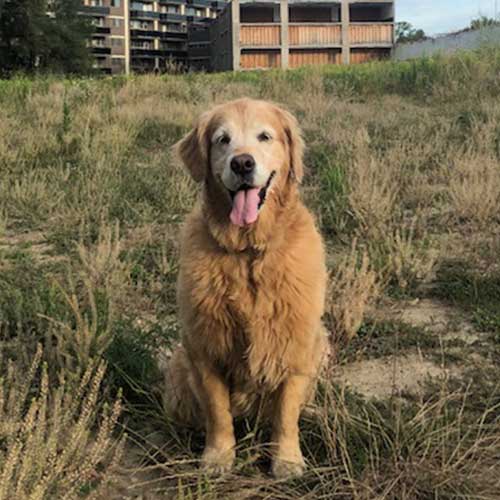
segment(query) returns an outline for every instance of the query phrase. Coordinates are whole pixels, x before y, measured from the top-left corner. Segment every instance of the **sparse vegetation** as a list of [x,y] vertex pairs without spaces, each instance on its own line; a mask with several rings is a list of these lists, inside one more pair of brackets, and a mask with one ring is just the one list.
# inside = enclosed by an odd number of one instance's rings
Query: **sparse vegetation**
[[[199,74],[73,80],[16,78],[0,82],[0,462],[0,499],[85,497],[212,498],[388,498],[499,498],[500,412],[500,219],[497,208],[500,201],[500,51],[486,48],[478,52],[404,62],[372,63],[360,66],[209,75]],[[245,95],[270,99],[287,106],[299,118],[308,148],[303,194],[325,236],[331,280],[326,325],[332,332],[333,358],[314,404],[303,420],[302,444],[310,467],[304,479],[282,483],[266,476],[268,428],[255,421],[237,421],[240,447],[235,472],[223,479],[207,478],[196,467],[204,435],[172,426],[161,405],[162,361],[179,336],[175,301],[179,228],[198,191],[172,155],[171,146],[188,130],[196,116],[213,104]],[[350,366],[363,373],[363,363],[377,361],[388,371],[410,359],[435,368],[428,379],[415,373],[420,385],[400,387],[396,368],[384,396],[368,393],[341,374]],[[366,376],[377,381],[378,372],[366,371]]]

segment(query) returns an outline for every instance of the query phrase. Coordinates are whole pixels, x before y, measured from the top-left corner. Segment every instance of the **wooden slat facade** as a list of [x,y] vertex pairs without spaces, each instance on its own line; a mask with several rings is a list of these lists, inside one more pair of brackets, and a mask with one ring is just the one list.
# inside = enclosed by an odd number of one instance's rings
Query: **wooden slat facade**
[[260,69],[279,68],[281,65],[281,53],[278,51],[261,51],[257,52],[242,52],[240,59],[241,69]]
[[306,65],[359,63],[388,57],[394,44],[394,2],[390,0],[371,0],[327,1],[296,3],[289,0],[248,2],[231,0],[218,18],[210,23],[210,57],[214,71],[265,68],[292,68]]
[[349,27],[349,36],[351,45],[362,44],[393,44],[393,24],[380,24],[360,23],[358,24],[351,24]]
[[267,23],[265,24],[256,24],[248,25],[242,24],[240,28],[240,41],[241,47],[275,46],[279,46],[281,41],[280,36],[280,26],[273,24]]
[[333,24],[329,23],[325,24],[312,23],[294,24],[289,24],[289,42],[290,46],[305,46],[336,45],[340,45],[342,40],[342,32],[340,24]]
[[380,48],[365,48],[361,49],[355,49],[351,50],[350,59],[351,64],[357,64],[364,63],[377,60],[382,60],[390,57],[390,49]]
[[341,64],[341,51],[336,49],[310,49],[308,50],[302,50],[290,51],[289,56],[289,68],[295,68],[310,65]]

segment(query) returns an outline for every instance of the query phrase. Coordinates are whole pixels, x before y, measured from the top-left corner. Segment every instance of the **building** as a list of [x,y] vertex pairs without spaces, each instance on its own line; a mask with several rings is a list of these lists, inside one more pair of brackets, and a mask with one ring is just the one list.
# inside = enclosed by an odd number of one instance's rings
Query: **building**
[[128,0],[84,0],[84,5],[82,9],[83,14],[91,17],[92,21],[95,26],[95,30],[91,42],[92,52],[95,58],[95,65],[104,73],[113,74],[126,73],[130,73],[130,39],[128,26],[129,22],[129,17]]
[[293,0],[232,0],[215,20],[206,23],[204,27],[194,25],[189,31],[189,62],[194,68],[206,66],[210,62],[209,69],[215,71],[238,70],[266,68],[292,68],[305,65],[358,63],[389,57],[394,44],[395,8],[393,1],[381,0],[362,1],[356,0],[325,1]]
[[92,51],[96,60],[96,65],[103,73],[112,74],[128,73],[132,71],[139,72],[165,71],[173,66],[184,66],[188,65],[187,50],[187,28],[189,24],[214,19],[216,15],[225,5],[225,1],[211,0],[83,0],[82,13],[91,17],[96,29],[91,41]]

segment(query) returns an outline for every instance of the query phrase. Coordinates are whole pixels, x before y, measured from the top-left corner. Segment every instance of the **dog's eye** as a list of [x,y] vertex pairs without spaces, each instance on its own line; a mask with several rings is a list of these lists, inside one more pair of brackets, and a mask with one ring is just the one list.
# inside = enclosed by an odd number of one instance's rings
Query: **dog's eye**
[[266,132],[261,132],[263,133],[259,134],[258,139],[261,142],[267,142],[271,140],[272,138],[270,134]]
[[225,144],[225,145],[229,144],[231,139],[230,138],[228,135],[224,134],[219,138],[217,142],[220,144]]

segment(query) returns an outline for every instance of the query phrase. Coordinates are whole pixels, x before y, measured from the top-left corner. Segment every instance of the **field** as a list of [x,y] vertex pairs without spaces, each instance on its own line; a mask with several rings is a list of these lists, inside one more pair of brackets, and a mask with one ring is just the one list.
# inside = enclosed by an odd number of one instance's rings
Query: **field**
[[[500,498],[500,51],[485,49],[452,57],[281,72],[208,75],[199,74],[67,81],[51,77],[0,82],[0,499],[98,498],[373,499]],[[263,422],[237,421],[238,459],[234,472],[222,478],[207,477],[196,467],[204,435],[172,425],[163,409],[162,367],[179,335],[175,299],[179,228],[197,195],[197,189],[172,154],[171,147],[188,129],[197,115],[214,104],[241,96],[261,97],[283,104],[299,118],[307,146],[303,199],[315,213],[327,246],[330,284],[326,322],[335,352],[315,402],[302,419],[302,445],[309,468],[301,480],[277,481],[268,476],[267,428]]]

